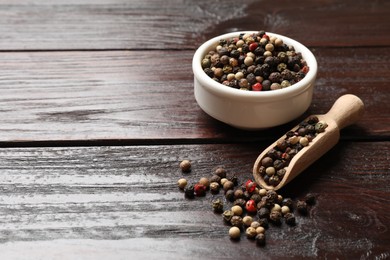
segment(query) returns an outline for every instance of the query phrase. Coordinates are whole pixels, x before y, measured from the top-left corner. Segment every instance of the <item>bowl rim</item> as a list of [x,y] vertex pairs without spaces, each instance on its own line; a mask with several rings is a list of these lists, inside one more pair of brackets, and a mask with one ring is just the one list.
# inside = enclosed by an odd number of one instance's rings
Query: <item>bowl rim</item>
[[301,53],[306,62],[309,67],[309,71],[303,79],[296,83],[286,88],[269,91],[246,91],[222,85],[221,83],[215,81],[204,72],[201,66],[201,61],[207,52],[215,48],[218,44],[219,40],[237,37],[241,34],[250,33],[258,33],[258,31],[238,31],[220,35],[208,40],[198,47],[193,56],[192,67],[194,76],[200,83],[204,87],[215,94],[234,99],[245,99],[248,101],[270,101],[284,99],[297,95],[301,93],[310,87],[312,81],[316,78],[318,67],[316,59],[313,53],[305,46],[299,42],[286,36],[270,32],[266,32],[267,35],[281,38],[283,42],[294,47],[296,51]]

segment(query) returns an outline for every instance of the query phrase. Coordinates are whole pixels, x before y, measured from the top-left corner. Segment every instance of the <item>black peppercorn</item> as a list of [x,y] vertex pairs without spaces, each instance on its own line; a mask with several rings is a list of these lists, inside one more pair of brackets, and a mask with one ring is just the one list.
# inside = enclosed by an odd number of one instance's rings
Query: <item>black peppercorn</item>
[[212,174],[212,178],[211,176],[209,180],[211,182],[209,183],[216,182],[220,184],[221,178],[221,177],[215,174],[213,176]]
[[270,214],[270,210],[268,208],[264,207],[263,207],[258,210],[258,214],[259,218],[266,218],[268,219]]
[[308,209],[307,204],[305,201],[299,200],[296,205],[297,209],[300,214],[305,215],[308,213]]
[[195,196],[194,190],[194,186],[192,185],[187,186],[184,190],[185,197],[186,197],[190,199],[194,198]]
[[267,190],[266,197],[269,201],[273,203],[277,203],[278,201],[278,195],[275,191],[271,190],[269,190],[268,192]]
[[215,174],[221,178],[226,178],[226,170],[224,168],[220,167],[219,167],[215,170]]
[[234,200],[234,191],[232,190],[228,190],[227,192],[226,190],[225,197],[228,201],[233,202]]
[[286,224],[291,225],[289,226],[294,226],[296,223],[296,219],[294,214],[292,213],[286,213],[284,216]]
[[235,175],[231,176],[229,179],[233,184],[235,186],[239,185],[238,184],[238,177]]
[[255,240],[257,245],[260,246],[264,246],[266,242],[265,235],[264,233],[260,233],[256,235]]
[[269,223],[268,218],[261,218],[257,221],[260,225],[260,226],[264,227],[266,230],[269,226]]
[[237,205],[243,208],[245,208],[246,202],[246,200],[239,198],[241,199],[236,199],[233,203],[233,205]]
[[282,201],[282,206],[286,206],[290,208],[291,209],[293,209],[293,200],[290,198],[284,198]]
[[309,193],[309,194],[306,195],[304,199],[308,206],[309,205],[314,205],[316,201],[316,199],[314,195]]
[[257,204],[258,203],[261,201],[261,196],[257,193],[253,194],[252,194],[250,198],[251,199]]

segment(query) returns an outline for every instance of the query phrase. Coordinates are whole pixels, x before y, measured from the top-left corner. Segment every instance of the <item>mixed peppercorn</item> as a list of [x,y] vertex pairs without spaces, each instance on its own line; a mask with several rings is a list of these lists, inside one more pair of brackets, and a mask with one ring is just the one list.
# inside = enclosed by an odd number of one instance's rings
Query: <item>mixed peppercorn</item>
[[295,51],[294,47],[284,43],[282,39],[273,36],[269,36],[265,31],[260,31],[256,33],[246,33],[230,39],[223,39],[218,42],[216,48],[208,52],[202,59],[201,64],[204,71],[209,77],[222,84],[230,87],[244,90],[261,91],[275,90],[285,88],[290,86],[304,78],[308,72],[309,68],[301,53]]
[[222,189],[225,195],[213,198],[211,206],[214,212],[221,215],[224,222],[230,226],[229,235],[231,239],[240,239],[243,232],[248,239],[254,239],[257,245],[264,246],[266,241],[266,237],[265,233],[270,224],[280,226],[284,222],[290,226],[296,225],[295,209],[302,215],[308,214],[308,207],[315,204],[315,197],[309,194],[303,199],[295,202],[290,198],[283,198],[283,196],[272,190],[267,190],[260,187],[255,182],[250,179],[241,184],[235,175],[228,177],[225,169],[219,166],[210,177],[203,177],[193,185],[188,185],[187,180],[183,181],[183,178],[178,181],[179,188],[183,190],[186,198],[190,199],[205,196],[208,190],[213,194],[218,194]]
[[274,148],[270,149],[261,161],[260,166],[258,170],[260,175],[268,186],[277,186],[283,178],[291,160],[303,147],[308,146],[311,141],[320,133],[324,132],[327,126],[326,122],[320,120],[315,116],[311,116],[300,123],[295,131],[291,131],[287,132],[284,139],[279,140]]

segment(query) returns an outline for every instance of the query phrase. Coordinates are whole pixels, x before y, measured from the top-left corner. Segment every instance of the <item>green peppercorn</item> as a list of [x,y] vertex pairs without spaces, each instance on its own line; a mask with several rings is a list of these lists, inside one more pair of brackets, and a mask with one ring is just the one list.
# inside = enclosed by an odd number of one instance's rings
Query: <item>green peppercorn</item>
[[328,126],[326,122],[322,121],[319,121],[319,122],[315,124],[315,130],[317,133],[321,133],[325,131],[326,127]]
[[219,199],[215,199],[217,200],[212,201],[212,206],[214,211],[218,213],[223,212],[223,208],[224,206],[223,202]]
[[224,220],[229,223],[230,223],[231,219],[234,215],[232,211],[231,210],[228,210],[224,211],[222,215]]

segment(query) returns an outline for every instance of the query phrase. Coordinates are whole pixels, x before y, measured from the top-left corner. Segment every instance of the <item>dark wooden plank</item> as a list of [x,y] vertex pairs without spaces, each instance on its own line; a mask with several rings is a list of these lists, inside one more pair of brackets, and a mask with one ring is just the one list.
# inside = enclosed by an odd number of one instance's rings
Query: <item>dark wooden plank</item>
[[[257,154],[268,144],[262,142],[251,144],[146,146],[118,147],[9,148],[0,150],[0,249],[4,258],[13,259],[22,251],[32,259],[55,257],[59,259],[70,258],[97,259],[138,257],[170,259],[208,259],[228,256],[233,259],[259,259],[291,257],[299,259],[303,257],[322,258],[376,259],[389,257],[390,229],[389,142],[342,142],[288,185],[281,192],[285,197],[301,198],[309,192],[317,196],[317,202],[306,217],[297,215],[297,227],[271,226],[267,231],[267,245],[263,248],[256,247],[254,243],[243,236],[239,242],[231,242],[227,235],[228,226],[224,224],[220,216],[211,211],[210,203],[213,198],[224,196],[220,194],[187,200],[176,186],[176,181],[184,176],[193,183],[203,176],[209,176],[216,166],[224,166],[228,171],[228,176],[236,174],[242,182],[251,177],[251,169]],[[177,166],[184,157],[192,160],[192,172],[184,175]]]
[[[0,142],[60,141],[91,140],[128,140],[132,142],[139,142],[143,140],[199,140],[229,141],[240,140],[260,140],[276,138],[297,123],[300,119],[284,126],[264,131],[247,132],[233,129],[207,116],[197,105],[193,95],[193,77],[191,67],[192,51],[123,51],[112,51],[108,52],[37,52],[3,53],[0,57],[0,107],[1,113],[0,122]],[[390,115],[388,83],[390,79],[388,71],[389,48],[330,48],[312,48],[318,59],[319,69],[312,105],[305,115],[326,113],[336,99],[347,92],[360,96],[366,105],[366,114],[357,124],[344,130],[343,138],[355,139],[378,138],[388,138],[390,134],[388,119]]]
[[114,49],[170,49],[195,48],[207,38],[228,32],[240,30],[258,30],[262,29],[292,37],[310,46],[390,46],[389,20],[390,10],[390,2],[385,0],[374,1],[354,0],[329,0],[318,2],[307,0],[298,2],[281,0],[270,2],[251,0],[238,1],[230,0],[221,2],[207,0],[191,1],[171,0],[167,1],[157,0],[140,1],[116,0],[98,0],[65,1],[36,0],[17,2],[10,0],[1,0],[0,5],[0,50],[7,50]]

